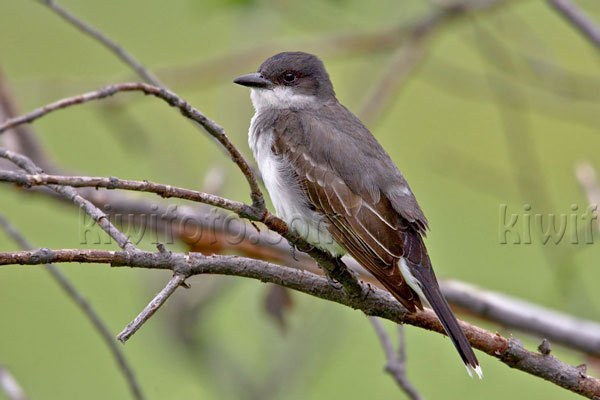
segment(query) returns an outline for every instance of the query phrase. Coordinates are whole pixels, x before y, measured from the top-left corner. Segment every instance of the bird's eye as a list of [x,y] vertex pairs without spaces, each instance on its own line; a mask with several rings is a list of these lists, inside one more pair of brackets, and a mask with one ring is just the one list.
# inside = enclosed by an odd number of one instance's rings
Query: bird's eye
[[294,81],[296,77],[295,78],[295,74],[291,72],[286,72],[283,77],[284,81],[290,83]]

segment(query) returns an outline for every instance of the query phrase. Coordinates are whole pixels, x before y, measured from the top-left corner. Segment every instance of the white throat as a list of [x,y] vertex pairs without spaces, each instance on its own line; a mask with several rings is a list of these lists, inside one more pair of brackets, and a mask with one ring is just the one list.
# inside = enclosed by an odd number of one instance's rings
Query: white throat
[[297,109],[316,108],[319,104],[319,100],[314,96],[294,93],[293,89],[289,87],[279,87],[279,86],[272,89],[252,88],[251,91],[251,99],[254,107],[257,112],[272,109]]

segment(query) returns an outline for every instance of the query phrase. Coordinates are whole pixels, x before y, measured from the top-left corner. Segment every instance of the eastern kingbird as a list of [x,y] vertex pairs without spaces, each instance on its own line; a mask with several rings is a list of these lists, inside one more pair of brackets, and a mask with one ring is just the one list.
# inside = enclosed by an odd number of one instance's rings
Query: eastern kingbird
[[313,55],[301,52],[283,52],[266,60],[256,72],[236,78],[233,82],[251,88],[251,100],[256,111],[251,121],[249,132],[249,143],[278,216],[309,243],[337,257],[349,253],[378,280],[412,313],[424,303],[432,307],[472,376],[472,369],[482,378],[482,372],[471,346],[441,292],[423,241],[428,223],[407,182],[387,153],[358,118],[338,102],[328,74],[321,60]]

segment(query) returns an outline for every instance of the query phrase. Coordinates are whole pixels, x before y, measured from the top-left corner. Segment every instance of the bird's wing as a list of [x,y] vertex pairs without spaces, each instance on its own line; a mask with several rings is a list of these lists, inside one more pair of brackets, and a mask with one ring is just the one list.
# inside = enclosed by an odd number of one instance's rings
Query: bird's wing
[[408,185],[391,159],[362,123],[340,104],[333,104],[334,112],[321,112],[312,109],[309,114],[299,115],[293,111],[281,113],[274,124],[274,139],[272,151],[286,159],[302,185],[310,204],[329,221],[328,229],[334,239],[393,294],[410,312],[422,307],[420,296],[424,297],[434,310],[469,371],[473,368],[481,377],[481,369],[472,348],[451,309],[441,293],[422,236],[427,228],[427,222]]
[[422,307],[419,297],[410,287],[404,279],[398,264],[402,257],[409,258],[414,265],[424,265],[429,268],[429,260],[420,236],[411,223],[396,211],[384,193],[378,193],[378,201],[373,200],[373,194],[367,191],[359,192],[351,190],[348,184],[328,165],[312,158],[303,144],[297,140],[287,140],[284,130],[289,129],[289,121],[278,130],[277,124],[272,151],[286,159],[301,183],[310,202],[318,212],[324,216],[329,224],[328,230],[336,241],[391,292],[404,305],[411,311]]

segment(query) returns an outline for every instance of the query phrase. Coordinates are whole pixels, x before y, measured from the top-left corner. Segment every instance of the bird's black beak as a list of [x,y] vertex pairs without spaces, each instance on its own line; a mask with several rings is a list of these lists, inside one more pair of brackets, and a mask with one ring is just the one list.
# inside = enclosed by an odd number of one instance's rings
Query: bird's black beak
[[244,75],[237,78],[232,82],[243,86],[259,88],[268,88],[272,85],[270,81],[265,78],[259,73],[253,73]]

